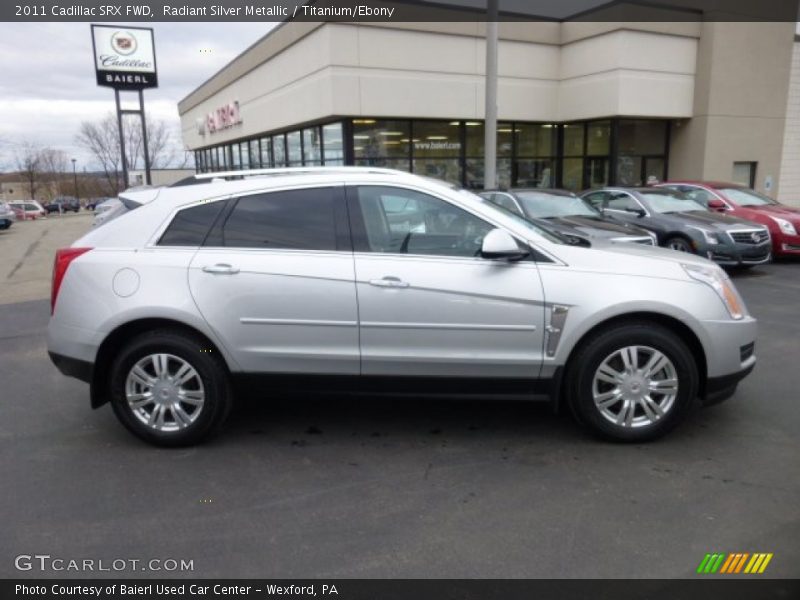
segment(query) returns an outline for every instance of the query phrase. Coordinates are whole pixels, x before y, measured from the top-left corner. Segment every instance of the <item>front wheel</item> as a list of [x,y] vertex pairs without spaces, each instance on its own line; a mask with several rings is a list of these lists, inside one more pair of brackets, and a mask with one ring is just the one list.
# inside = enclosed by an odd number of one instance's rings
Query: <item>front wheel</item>
[[676,251],[690,253],[694,253],[691,244],[686,239],[679,237],[674,237],[669,239],[665,243],[665,247]]
[[696,404],[699,376],[694,356],[682,339],[669,330],[659,325],[643,322],[620,325],[603,331],[589,338],[571,359],[567,372],[566,390],[568,402],[577,420],[602,437],[618,441],[638,442],[656,439],[671,430],[687,415]]
[[195,444],[205,439],[223,423],[230,411],[231,395],[227,371],[221,358],[215,355],[202,339],[179,332],[167,331],[156,331],[143,334],[135,338],[121,350],[112,366],[110,379],[111,403],[118,418],[127,429],[147,442],[162,446],[183,446]]

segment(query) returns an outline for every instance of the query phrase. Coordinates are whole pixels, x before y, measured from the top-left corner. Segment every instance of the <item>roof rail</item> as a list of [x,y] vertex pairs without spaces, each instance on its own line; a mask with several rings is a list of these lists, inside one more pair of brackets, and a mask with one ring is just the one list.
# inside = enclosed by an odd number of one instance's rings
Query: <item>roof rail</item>
[[227,179],[288,174],[301,174],[306,173],[313,174],[318,173],[322,174],[329,173],[351,173],[397,175],[407,175],[407,172],[392,169],[369,167],[345,166],[331,166],[327,167],[297,167],[275,168],[256,169],[216,172],[196,174],[193,177],[200,180],[213,179]]

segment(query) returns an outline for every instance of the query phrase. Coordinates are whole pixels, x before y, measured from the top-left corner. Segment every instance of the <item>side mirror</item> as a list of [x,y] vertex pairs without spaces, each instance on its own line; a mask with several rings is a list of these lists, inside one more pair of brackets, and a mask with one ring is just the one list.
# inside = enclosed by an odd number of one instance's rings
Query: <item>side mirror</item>
[[708,200],[707,206],[710,210],[723,211],[727,208],[725,204],[722,200],[715,198]]
[[511,235],[506,231],[499,229],[493,229],[483,239],[481,250],[481,257],[489,259],[519,260],[528,256],[529,252],[521,249]]

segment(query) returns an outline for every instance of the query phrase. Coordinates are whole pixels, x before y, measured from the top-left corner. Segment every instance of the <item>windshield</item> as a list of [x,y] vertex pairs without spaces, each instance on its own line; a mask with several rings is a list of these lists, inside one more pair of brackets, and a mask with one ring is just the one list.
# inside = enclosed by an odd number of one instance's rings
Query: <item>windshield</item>
[[740,188],[724,188],[719,190],[732,201],[741,206],[776,205],[776,201],[768,197],[758,193],[752,190]]
[[548,228],[544,227],[539,224],[535,224],[516,214],[492,203],[487,201],[470,191],[465,189],[458,189],[459,193],[468,197],[472,200],[478,202],[482,208],[495,211],[507,218],[511,218],[519,224],[543,237],[552,243],[568,244],[569,240],[564,236],[557,232]]
[[600,217],[600,213],[576,196],[571,195],[567,196],[537,192],[524,191],[516,193],[527,215],[533,218],[551,218],[575,216]]
[[708,212],[706,207],[691,199],[676,192],[674,195],[670,194],[661,194],[644,192],[639,195],[646,203],[649,209],[660,214],[695,211],[701,211]]

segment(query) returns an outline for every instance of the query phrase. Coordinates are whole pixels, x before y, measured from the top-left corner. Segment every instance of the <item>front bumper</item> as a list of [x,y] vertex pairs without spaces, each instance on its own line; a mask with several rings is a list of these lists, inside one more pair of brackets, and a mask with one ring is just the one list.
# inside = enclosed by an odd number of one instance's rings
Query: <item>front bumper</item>
[[771,242],[768,240],[759,244],[728,244],[708,245],[706,248],[706,256],[711,260],[723,266],[732,266],[755,265],[768,263],[771,259]]
[[740,381],[750,374],[756,363],[755,345],[757,333],[757,321],[747,315],[744,319],[737,321],[730,320],[720,321],[703,321],[702,325],[707,338],[705,343],[707,370],[707,378],[702,393],[703,404],[714,404],[731,396]]
[[800,256],[800,235],[788,235],[782,232],[778,233],[773,232],[773,253],[777,256]]
[[735,392],[739,382],[750,374],[756,365],[754,361],[750,366],[743,370],[726,376],[717,377],[708,379],[706,383],[705,392],[702,398],[703,405],[708,406],[720,403],[730,398]]

